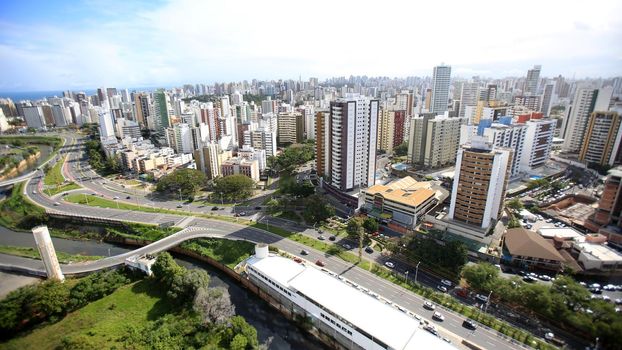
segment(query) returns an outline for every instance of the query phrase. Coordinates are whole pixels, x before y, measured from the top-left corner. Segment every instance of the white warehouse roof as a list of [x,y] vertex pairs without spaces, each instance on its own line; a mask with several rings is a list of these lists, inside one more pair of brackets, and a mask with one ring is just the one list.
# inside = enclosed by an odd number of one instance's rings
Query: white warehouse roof
[[454,349],[456,348],[424,330],[419,328],[419,321],[391,306],[327,274],[312,266],[308,267],[297,263],[290,259],[277,256],[270,256],[261,260],[253,257],[248,260],[249,264],[267,276],[303,294],[314,301],[388,345],[393,349],[407,350],[424,349]]

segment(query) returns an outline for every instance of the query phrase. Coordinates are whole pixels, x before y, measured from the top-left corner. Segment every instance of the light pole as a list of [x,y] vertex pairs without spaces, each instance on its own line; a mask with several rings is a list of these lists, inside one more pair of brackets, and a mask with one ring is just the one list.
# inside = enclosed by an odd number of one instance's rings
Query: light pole
[[182,198],[182,194],[181,187],[179,190],[180,202],[183,201]]
[[88,197],[86,193],[84,193],[86,205],[88,206]]
[[409,272],[408,269],[405,273],[405,281],[408,285],[408,276]]
[[485,309],[484,312],[487,313],[487,309],[489,305],[490,301],[491,293],[492,295],[492,290],[491,290],[488,296]]
[[415,280],[415,285],[417,282],[418,272],[419,264],[420,266],[420,261],[419,261],[416,266],[415,278],[414,282]]
[[268,217],[266,217],[266,230],[268,230]]
[[119,204],[118,199],[114,199],[114,200],[116,203],[117,209],[119,209]]

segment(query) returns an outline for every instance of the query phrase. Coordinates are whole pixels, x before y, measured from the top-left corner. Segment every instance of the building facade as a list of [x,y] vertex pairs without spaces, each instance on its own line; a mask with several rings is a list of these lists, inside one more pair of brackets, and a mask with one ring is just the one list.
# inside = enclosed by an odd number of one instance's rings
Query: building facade
[[430,100],[430,108],[429,110],[431,113],[442,114],[448,110],[449,95],[449,91],[451,76],[451,67],[444,65],[434,67],[432,80],[432,90]]
[[622,135],[622,124],[619,116],[617,112],[601,112],[597,111],[590,114],[589,120],[580,154],[578,159],[589,164],[594,163],[602,166],[607,165],[613,165],[614,161],[618,156],[618,152],[620,145],[620,138]]

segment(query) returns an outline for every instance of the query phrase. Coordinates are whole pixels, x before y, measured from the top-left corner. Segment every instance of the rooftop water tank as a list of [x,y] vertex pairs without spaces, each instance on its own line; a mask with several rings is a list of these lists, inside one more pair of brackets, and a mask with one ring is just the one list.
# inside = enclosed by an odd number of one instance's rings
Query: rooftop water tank
[[268,257],[269,252],[268,245],[264,243],[260,243],[255,246],[255,254],[256,258],[261,259]]

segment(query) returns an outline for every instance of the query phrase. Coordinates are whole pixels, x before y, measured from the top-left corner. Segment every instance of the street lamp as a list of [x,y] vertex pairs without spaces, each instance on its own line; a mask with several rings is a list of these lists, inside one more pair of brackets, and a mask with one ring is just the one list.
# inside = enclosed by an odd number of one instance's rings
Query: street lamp
[[409,270],[405,271],[405,280],[407,284],[408,282],[408,277],[409,271],[407,271]]
[[419,261],[416,266],[415,279],[415,283],[417,283],[418,272],[419,264],[420,266],[420,261]]
[[492,290],[491,290],[488,296],[485,309],[484,312],[487,313],[487,309],[489,305],[490,301],[491,293],[492,295]]

